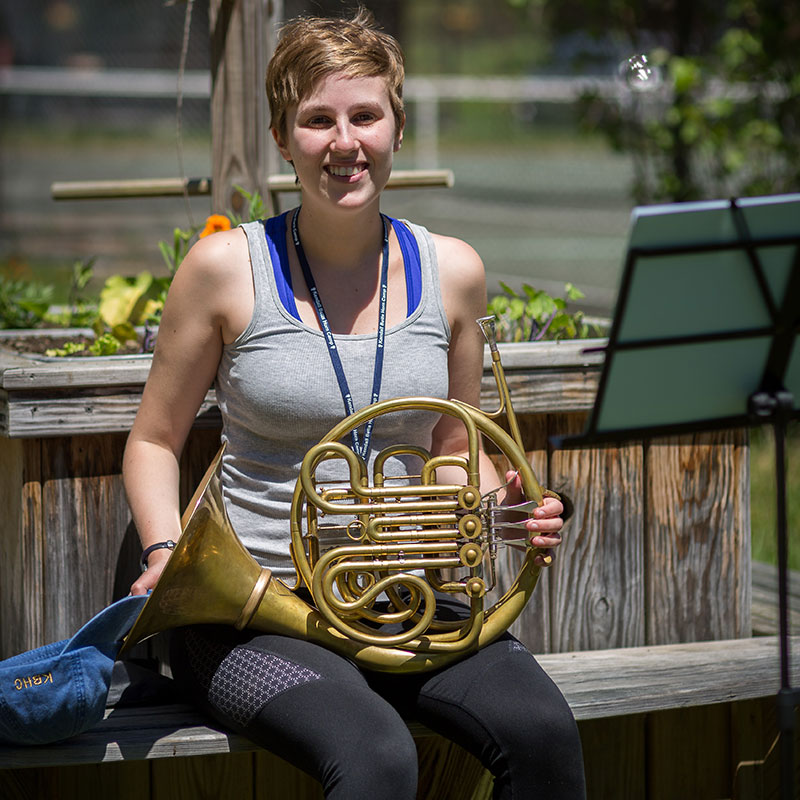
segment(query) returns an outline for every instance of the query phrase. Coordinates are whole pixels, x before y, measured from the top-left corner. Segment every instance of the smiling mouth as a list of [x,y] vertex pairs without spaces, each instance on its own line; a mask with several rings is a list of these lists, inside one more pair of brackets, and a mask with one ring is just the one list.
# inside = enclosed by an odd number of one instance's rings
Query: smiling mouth
[[345,166],[335,165],[328,165],[325,169],[330,174],[339,177],[352,177],[366,170],[366,166],[362,165]]

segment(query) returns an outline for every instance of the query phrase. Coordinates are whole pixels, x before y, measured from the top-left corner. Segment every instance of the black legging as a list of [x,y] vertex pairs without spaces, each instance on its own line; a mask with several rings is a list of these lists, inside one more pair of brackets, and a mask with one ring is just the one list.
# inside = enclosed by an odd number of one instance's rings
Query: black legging
[[417,757],[415,744],[403,719],[413,718],[472,752],[495,775],[494,798],[505,800],[574,800],[585,797],[581,745],[572,713],[560,692],[525,647],[508,634],[466,659],[436,672],[413,675],[392,675],[361,671],[346,659],[313,643],[279,636],[239,632],[226,626],[194,626],[173,631],[171,662],[174,676],[186,686],[200,706],[227,727],[237,731],[318,779],[328,800],[414,800],[417,789]]

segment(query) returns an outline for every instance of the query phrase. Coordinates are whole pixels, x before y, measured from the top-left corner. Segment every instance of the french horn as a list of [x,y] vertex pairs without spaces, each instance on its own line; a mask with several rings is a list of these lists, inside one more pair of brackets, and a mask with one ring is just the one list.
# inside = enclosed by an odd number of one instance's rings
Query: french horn
[[[537,552],[522,535],[516,541],[529,545],[517,575],[506,592],[487,608],[484,598],[496,584],[495,561],[499,547],[508,544],[509,528],[524,528],[524,521],[508,522],[508,508],[499,505],[497,490],[481,495],[479,468],[482,436],[492,441],[519,475],[526,501],[512,508],[527,517],[542,500],[544,493],[527,459],[496,344],[493,316],[478,320],[489,345],[501,406],[490,415],[460,401],[415,397],[380,401],[349,415],[305,455],[294,493],[291,515],[291,551],[297,574],[297,585],[291,588],[254,559],[237,537],[225,511],[220,476],[223,451],[219,451],[182,516],[182,532],[164,570],[123,645],[122,651],[160,631],[191,624],[218,623],[304,639],[335,651],[366,669],[403,674],[439,669],[492,642],[513,623],[533,593],[541,569],[534,560]],[[377,454],[371,480],[365,461],[341,440],[371,419],[409,409],[438,412],[459,419],[467,431],[468,451],[464,456],[433,456],[422,448],[397,444]],[[421,462],[420,474],[393,481],[382,474],[387,458],[410,455]],[[321,462],[341,459],[349,476],[349,485],[323,485],[315,476]],[[458,598],[464,613],[447,615],[440,612],[440,598]],[[449,475],[464,473],[463,483],[441,484],[436,481],[436,469],[447,466]],[[505,414],[508,432],[494,420]]]

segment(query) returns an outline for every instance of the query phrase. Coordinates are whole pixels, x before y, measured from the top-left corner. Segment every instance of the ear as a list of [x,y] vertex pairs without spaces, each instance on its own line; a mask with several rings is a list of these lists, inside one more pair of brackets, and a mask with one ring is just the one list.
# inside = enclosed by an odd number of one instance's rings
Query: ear
[[292,163],[292,159],[284,138],[280,132],[273,126],[270,130],[277,147],[281,155],[287,162]]
[[394,152],[399,151],[402,145],[404,130],[406,119],[405,113],[403,113],[402,121],[401,122],[396,133],[394,145]]

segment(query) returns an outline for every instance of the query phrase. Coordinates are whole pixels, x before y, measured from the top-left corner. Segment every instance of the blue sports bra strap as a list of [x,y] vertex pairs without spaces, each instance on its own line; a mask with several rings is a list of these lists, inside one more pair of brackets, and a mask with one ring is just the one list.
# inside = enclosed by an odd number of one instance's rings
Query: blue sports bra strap
[[293,291],[286,240],[286,219],[288,212],[264,220],[265,237],[268,249],[277,291],[281,303],[288,313],[299,320],[300,316],[297,308]]
[[396,234],[402,253],[405,270],[407,305],[407,316],[411,316],[418,306],[421,298],[422,284],[421,258],[418,244],[416,238],[407,226],[400,220],[389,218]]
[[[279,298],[284,309],[295,319],[300,320],[294,296],[285,237],[287,212],[263,221],[265,236]],[[388,218],[394,228],[403,256],[407,301],[407,317],[417,309],[421,299],[422,285],[421,258],[418,243],[415,236],[402,221],[392,218]]]

